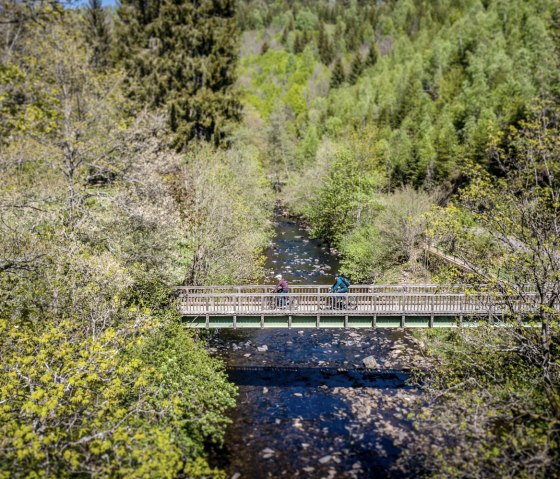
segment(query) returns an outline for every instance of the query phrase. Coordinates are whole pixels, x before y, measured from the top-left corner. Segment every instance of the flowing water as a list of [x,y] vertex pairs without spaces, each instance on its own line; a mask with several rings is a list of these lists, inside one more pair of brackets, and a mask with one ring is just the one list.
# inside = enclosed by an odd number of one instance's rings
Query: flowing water
[[[406,383],[407,352],[416,350],[410,340],[401,330],[297,330],[223,330],[214,334],[209,340],[209,349],[225,361],[230,377],[239,387],[238,406],[230,412],[232,423],[227,430],[223,448],[213,452],[213,464],[226,470],[228,477],[235,479],[281,477],[328,478],[338,477],[359,478],[397,478],[399,473],[390,470],[399,452],[393,441],[399,437],[399,428],[406,428],[406,404],[415,393]],[[330,284],[338,267],[338,259],[319,241],[310,239],[304,228],[296,222],[278,215],[276,225],[276,239],[267,252],[268,284],[276,273],[282,273],[290,284]],[[365,370],[361,359],[372,356],[380,368],[375,370]]]

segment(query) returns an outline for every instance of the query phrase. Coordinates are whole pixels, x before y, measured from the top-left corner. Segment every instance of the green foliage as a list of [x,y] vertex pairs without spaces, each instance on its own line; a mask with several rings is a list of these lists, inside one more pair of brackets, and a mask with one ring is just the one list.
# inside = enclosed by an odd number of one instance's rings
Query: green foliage
[[303,89],[307,86],[307,82],[313,71],[313,66],[307,62],[303,55],[295,55],[271,49],[258,57],[243,59],[241,63],[241,76],[253,70],[258,71],[251,78],[252,88],[245,89],[243,93],[243,101],[255,107],[263,117],[268,118],[278,101],[288,97],[283,102],[289,106],[293,115],[307,112],[307,107],[302,96]]
[[268,242],[271,229],[269,217],[273,207],[269,191],[269,185],[263,178],[261,168],[256,158],[247,151],[235,147],[226,152],[215,151],[208,147],[201,146],[188,152],[186,165],[188,169],[182,179],[186,188],[185,200],[189,206],[186,213],[188,226],[185,252],[188,267],[184,280],[187,284],[230,284],[253,283],[260,277],[263,262],[262,251]]
[[103,68],[107,67],[110,61],[109,57],[111,46],[111,34],[106,11],[103,8],[101,0],[89,0],[88,7],[85,14],[85,19],[86,31],[85,40],[90,44],[91,52],[91,63],[96,68]]
[[[458,333],[456,342],[444,349],[431,338],[432,352],[438,356],[440,367],[425,377],[428,405],[419,414],[416,421],[417,434],[403,460],[411,467],[421,457],[422,469],[433,477],[501,477],[507,474],[517,477],[553,477],[559,474],[560,377],[559,318],[560,267],[558,261],[560,230],[557,223],[560,189],[557,178],[560,166],[560,116],[557,106],[546,102],[540,102],[532,107],[525,120],[492,140],[490,161],[501,174],[498,178],[479,166],[472,164],[469,170],[470,181],[454,203],[434,210],[429,217],[429,236],[439,247],[452,253],[468,267],[468,272],[457,271],[443,279],[473,284],[485,284],[489,293],[503,298],[503,328],[485,328]],[[435,448],[440,452],[436,455],[430,454]]]
[[399,462],[411,475],[438,478],[497,477],[542,478],[558,476],[558,417],[550,407],[538,365],[527,358],[519,348],[520,333],[511,328],[504,328],[498,333],[494,327],[482,327],[450,333],[433,335],[431,331],[418,334],[427,345],[430,354],[439,366],[422,377],[424,385],[423,406],[418,408],[414,417],[415,427],[407,448]]
[[375,44],[371,44],[369,49],[365,61],[365,66],[368,67],[374,66],[377,62],[379,57],[379,52],[377,47]]
[[334,63],[332,72],[330,84],[331,88],[336,88],[341,86],[346,80],[346,75],[341,59],[337,58]]
[[350,84],[355,84],[360,76],[362,72],[364,67],[364,63],[360,53],[358,51],[354,57],[352,61],[349,77]]
[[231,0],[216,2],[169,1],[151,3],[146,7],[143,1],[127,0],[120,4],[117,40],[120,61],[127,71],[127,91],[140,110],[147,105],[153,108],[162,108],[169,116],[169,123],[173,129],[176,147],[182,148],[193,139],[213,140],[217,144],[221,143],[230,131],[230,122],[239,120],[240,106],[233,85],[236,79],[235,72],[238,36],[235,21],[235,3]]
[[394,280],[394,272],[399,265],[408,264],[414,270],[418,256],[422,249],[422,243],[425,230],[425,223],[424,214],[431,208],[434,198],[426,193],[418,192],[408,187],[388,195],[376,195],[377,203],[374,208],[363,212],[358,223],[340,243],[340,250],[343,256],[342,267],[346,273],[350,275],[355,282],[367,283],[389,281]]
[[375,168],[375,159],[370,157],[363,157],[360,151],[352,151],[350,147],[341,147],[336,151],[330,168],[320,189],[314,195],[305,211],[305,215],[309,220],[312,226],[312,234],[317,237],[327,238],[336,245],[340,242],[343,236],[360,215],[363,210],[369,207],[374,200],[373,194],[378,191],[383,182],[383,177]]
[[334,46],[328,34],[325,29],[323,24],[321,24],[319,29],[317,42],[318,46],[319,55],[321,60],[325,65],[329,65],[332,61],[334,57]]
[[[502,1],[428,2],[417,0],[379,3],[374,7],[366,2],[324,2],[266,3],[247,0],[242,8],[258,10],[271,19],[262,26],[270,35],[279,24],[293,41],[295,32],[313,34],[314,42],[304,52],[313,52],[303,66],[296,60],[304,55],[291,56],[280,47],[270,58],[275,64],[269,66],[263,57],[243,56],[243,74],[250,84],[243,100],[255,107],[270,127],[268,138],[269,175],[279,183],[288,182],[283,194],[290,210],[305,216],[314,231],[341,247],[339,239],[350,233],[351,240],[344,242],[344,252],[353,258],[347,267],[364,278],[379,277],[374,267],[368,273],[357,256],[364,253],[365,232],[378,231],[374,214],[365,219],[356,207],[341,207],[330,195],[335,190],[344,203],[352,203],[364,191],[363,182],[376,175],[381,179],[375,189],[390,192],[408,185],[431,191],[438,187],[451,192],[464,178],[461,173],[477,165],[494,174],[496,170],[487,153],[500,131],[519,124],[527,114],[529,104],[537,96],[555,95],[559,57],[555,41],[557,34],[557,6],[550,0],[540,2]],[[360,143],[352,140],[358,133],[376,158],[374,168],[367,162],[356,166],[346,179],[337,157],[324,147]],[[392,269],[397,264],[409,264],[408,257],[394,250],[381,263]],[[298,30],[294,18],[306,16],[309,10],[317,16],[317,24]],[[320,62],[328,64],[335,56],[327,86]],[[488,244],[487,239],[480,239],[481,245]],[[349,66],[348,78],[343,65]]]
[[227,377],[219,361],[209,358],[193,331],[186,330],[178,321],[167,323],[164,327],[157,330],[141,347],[138,353],[141,360],[154,370],[154,374],[159,380],[159,386],[156,393],[150,399],[155,408],[164,403],[172,406],[174,436],[178,438],[177,446],[181,449],[182,457],[199,457],[204,455],[203,443],[209,439],[219,444],[223,438],[224,428],[224,417],[227,410],[235,405],[233,398],[236,392],[235,386],[228,382]]
[[[554,1],[532,2],[516,1],[506,3],[491,0],[484,6],[475,1],[453,3],[413,0],[405,2],[385,2],[375,8],[357,2],[333,7],[326,2],[314,2],[313,9],[320,21],[315,28],[319,59],[326,64],[330,63],[329,39],[336,43],[337,57],[351,65],[364,41],[368,46],[368,53],[363,62],[368,67],[362,71],[357,61],[350,73],[349,86],[343,87],[346,77],[338,61],[332,66],[331,91],[320,90],[307,97],[308,105],[317,97],[327,97],[327,106],[320,118],[319,138],[326,134],[346,137],[353,130],[369,125],[379,128],[378,143],[389,144],[387,155],[388,186],[392,188],[405,184],[430,188],[435,185],[457,180],[458,167],[463,159],[471,159],[483,165],[493,136],[499,130],[518,121],[535,96],[554,94],[558,82],[555,74],[559,60],[555,40],[554,15],[557,10]],[[292,9],[296,16],[310,7],[306,2],[288,6],[284,1],[266,6],[272,22]],[[307,109],[307,119],[297,118],[298,138],[305,138],[305,129],[318,124]],[[265,88],[286,81],[284,72],[278,76],[270,76]],[[340,129],[327,127],[334,117],[345,126]],[[375,35],[360,38],[372,24],[376,26]],[[260,2],[245,2],[254,9],[264,8]],[[405,149],[396,138],[404,139],[408,144]],[[252,89],[251,94],[258,97],[259,93]]]
[[306,31],[310,31],[315,29],[317,25],[318,21],[317,17],[314,13],[307,9],[299,10],[295,18],[295,25],[298,30]]
[[252,281],[260,274],[258,257],[268,239],[271,204],[259,157],[248,145],[241,151],[216,151],[208,147],[193,148],[187,158],[169,150],[163,115],[146,112],[133,119],[125,115],[131,109],[121,90],[123,74],[109,65],[98,69],[93,63],[94,47],[83,39],[83,12],[50,10],[47,3],[38,16],[22,2],[16,34],[12,35],[15,23],[2,24],[3,39],[10,37],[10,45],[2,44],[2,55],[10,60],[2,66],[2,108],[4,133],[0,156],[0,358],[0,477],[224,477],[221,472],[210,469],[205,458],[205,443],[221,441],[228,421],[224,412],[234,404],[235,388],[228,382],[220,362],[209,357],[197,335],[184,329],[175,310],[172,287],[194,274],[196,281]]

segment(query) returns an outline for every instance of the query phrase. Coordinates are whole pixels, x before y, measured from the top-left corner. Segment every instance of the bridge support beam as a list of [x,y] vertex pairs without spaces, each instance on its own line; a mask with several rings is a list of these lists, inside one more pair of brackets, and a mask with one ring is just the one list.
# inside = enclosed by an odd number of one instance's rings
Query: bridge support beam
[[316,327],[317,329],[320,328],[320,315],[317,315],[316,322]]
[[345,315],[344,320],[344,328],[347,329],[348,329],[348,315]]
[[292,317],[290,314],[288,317],[288,328],[291,329],[292,327]]
[[261,314],[260,321],[260,326],[262,330],[264,327],[264,316],[265,315]]
[[405,327],[405,315],[402,315],[401,318],[400,327],[403,328]]
[[374,315],[372,321],[372,327],[375,328],[377,327],[377,315]]
[[206,314],[205,319],[205,325],[206,329],[209,329],[209,316],[210,315]]
[[237,329],[237,317],[235,314],[233,317],[233,329]]
[[432,313],[430,317],[429,323],[429,327],[432,328],[434,327],[434,314]]

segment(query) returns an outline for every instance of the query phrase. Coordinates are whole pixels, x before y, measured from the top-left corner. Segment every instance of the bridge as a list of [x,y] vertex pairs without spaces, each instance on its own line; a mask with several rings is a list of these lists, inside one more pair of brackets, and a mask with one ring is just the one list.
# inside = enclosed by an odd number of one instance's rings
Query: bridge
[[476,326],[480,321],[491,321],[511,311],[529,313],[531,309],[524,297],[524,301],[494,295],[477,288],[461,285],[441,286],[442,285],[353,285],[347,294],[329,293],[329,286],[315,285],[293,285],[287,294],[272,293],[273,286],[252,285],[248,286],[186,286],[177,288],[178,308],[188,326],[196,328],[400,328]]

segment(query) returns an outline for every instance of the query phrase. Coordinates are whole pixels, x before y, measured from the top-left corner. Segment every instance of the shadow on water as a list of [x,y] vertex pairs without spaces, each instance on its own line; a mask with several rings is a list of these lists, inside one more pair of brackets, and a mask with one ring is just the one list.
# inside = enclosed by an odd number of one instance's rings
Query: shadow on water
[[318,367],[277,367],[248,366],[244,367],[231,367],[226,370],[231,381],[240,386],[287,387],[303,386],[308,387],[321,387],[319,386],[354,388],[364,387],[391,388],[405,387],[409,374],[398,370],[362,370],[331,367],[322,368]]

